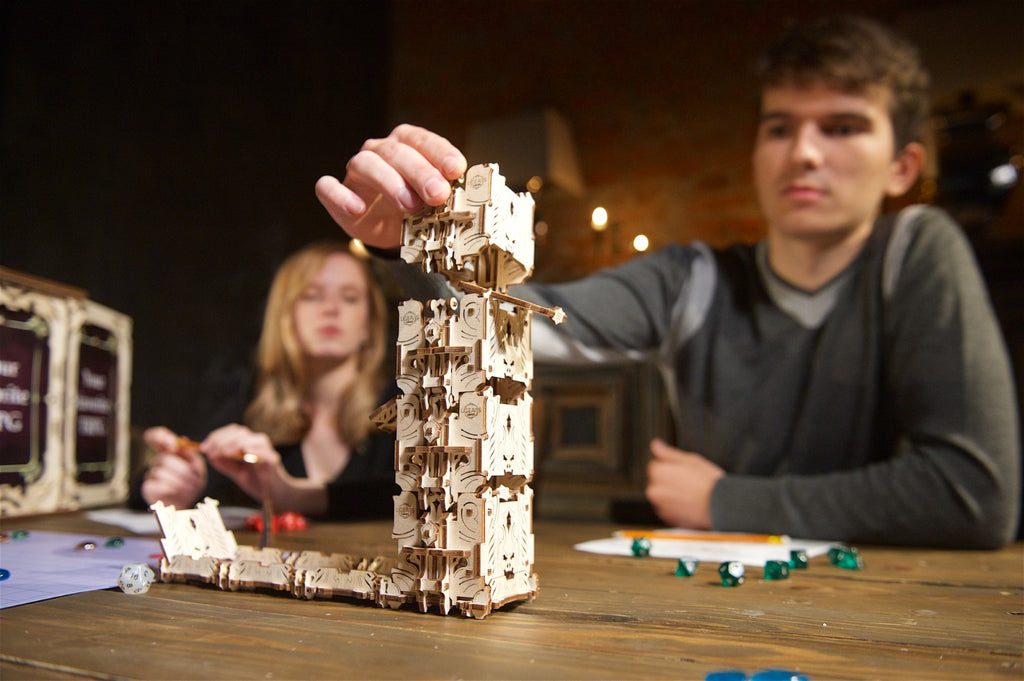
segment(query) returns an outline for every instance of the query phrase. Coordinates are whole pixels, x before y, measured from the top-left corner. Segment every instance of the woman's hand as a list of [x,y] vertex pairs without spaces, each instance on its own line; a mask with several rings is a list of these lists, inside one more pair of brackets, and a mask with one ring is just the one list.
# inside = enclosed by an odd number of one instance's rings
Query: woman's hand
[[451,191],[450,182],[464,174],[467,166],[464,156],[447,139],[420,127],[404,124],[398,126],[386,138],[366,140],[359,152],[347,162],[345,180],[341,183],[333,176],[320,177],[315,186],[316,195],[334,220],[350,235],[373,247],[394,248],[401,244],[401,225],[404,214],[420,211],[425,205],[439,206],[447,199]]
[[647,465],[648,479],[646,495],[658,516],[670,526],[698,529],[711,529],[711,495],[718,480],[726,474],[724,470],[704,457],[672,447],[660,439],[651,441],[652,458]]
[[211,432],[200,444],[200,450],[204,452],[212,466],[231,479],[245,492],[256,500],[261,502],[270,491],[275,479],[287,475],[283,468],[280,457],[267,435],[253,431],[243,425],[231,424]]
[[141,495],[148,505],[160,501],[177,509],[183,509],[192,507],[206,485],[207,479],[206,463],[195,448],[181,447],[177,435],[165,427],[155,427],[146,430],[143,437],[146,443],[156,452],[156,456],[151,462],[141,486]]
[[327,511],[327,494],[325,484],[291,476],[284,468],[280,456],[267,436],[240,425],[232,424],[214,431],[200,444],[200,448],[215,468],[236,482],[240,488],[262,504],[269,496],[276,512],[290,511],[318,515]]

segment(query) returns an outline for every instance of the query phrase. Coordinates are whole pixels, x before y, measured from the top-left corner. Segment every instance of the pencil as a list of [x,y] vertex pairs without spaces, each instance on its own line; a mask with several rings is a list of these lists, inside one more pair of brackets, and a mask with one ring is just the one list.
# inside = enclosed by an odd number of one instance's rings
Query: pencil
[[[178,451],[185,449],[194,449],[200,454],[205,456],[205,453],[199,449],[200,443],[187,437],[179,436],[177,440]],[[232,457],[243,461],[247,463],[256,463],[260,460],[257,455],[240,450],[232,453]]]
[[662,530],[620,530],[615,532],[615,536],[632,539],[641,538],[664,540],[723,542],[758,543],[782,544],[789,541],[788,537],[784,535],[751,534],[737,533],[733,534],[711,533],[689,533],[673,532]]

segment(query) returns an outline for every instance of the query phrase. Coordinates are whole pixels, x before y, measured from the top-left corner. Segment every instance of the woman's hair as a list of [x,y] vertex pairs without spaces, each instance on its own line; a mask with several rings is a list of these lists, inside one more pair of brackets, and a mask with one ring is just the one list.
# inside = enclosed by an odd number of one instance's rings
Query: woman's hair
[[300,441],[310,427],[310,418],[303,406],[313,376],[293,326],[293,309],[296,301],[321,270],[326,260],[332,255],[344,255],[356,261],[365,277],[368,308],[368,332],[366,341],[358,350],[355,378],[340,396],[337,418],[337,430],[342,441],[354,447],[366,437],[371,427],[369,415],[377,405],[381,383],[380,369],[385,355],[385,325],[387,317],[383,295],[367,264],[350,253],[346,245],[340,242],[316,242],[291,255],[280,267],[271,286],[257,351],[257,378],[254,398],[246,410],[244,420],[251,429],[267,434],[274,443],[291,443]]

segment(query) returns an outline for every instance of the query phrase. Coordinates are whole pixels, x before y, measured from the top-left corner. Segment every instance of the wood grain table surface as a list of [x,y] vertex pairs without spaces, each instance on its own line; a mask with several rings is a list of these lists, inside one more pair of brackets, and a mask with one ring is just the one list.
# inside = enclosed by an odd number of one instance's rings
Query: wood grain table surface
[[[835,569],[823,556],[785,581],[763,581],[760,569],[748,568],[747,583],[734,589],[720,586],[715,566],[703,564],[693,578],[675,578],[673,561],[592,555],[573,551],[573,543],[611,535],[610,525],[538,522],[535,527],[540,596],[533,602],[495,612],[482,621],[403,609],[395,611],[349,600],[307,601],[272,593],[223,592],[209,587],[156,583],[145,596],[128,596],[113,588],[0,610],[0,679],[420,679],[616,679],[649,678],[702,679],[713,670],[782,668],[801,672],[813,679],[1024,679],[1024,544],[993,552],[951,551],[861,546],[865,571]],[[301,534],[278,534],[271,545],[292,549],[334,551],[365,555],[395,555],[389,522],[315,525]],[[3,529],[53,530],[113,536],[117,528],[91,523],[78,513],[3,521]],[[254,533],[237,532],[239,543],[256,543]]]

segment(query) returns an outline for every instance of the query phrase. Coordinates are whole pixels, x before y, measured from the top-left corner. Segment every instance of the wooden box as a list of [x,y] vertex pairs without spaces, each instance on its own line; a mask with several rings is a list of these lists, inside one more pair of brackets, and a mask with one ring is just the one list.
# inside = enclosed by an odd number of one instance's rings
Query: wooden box
[[0,515],[7,517],[60,511],[121,502],[127,497],[131,355],[131,319],[85,298],[80,290],[0,268]]

